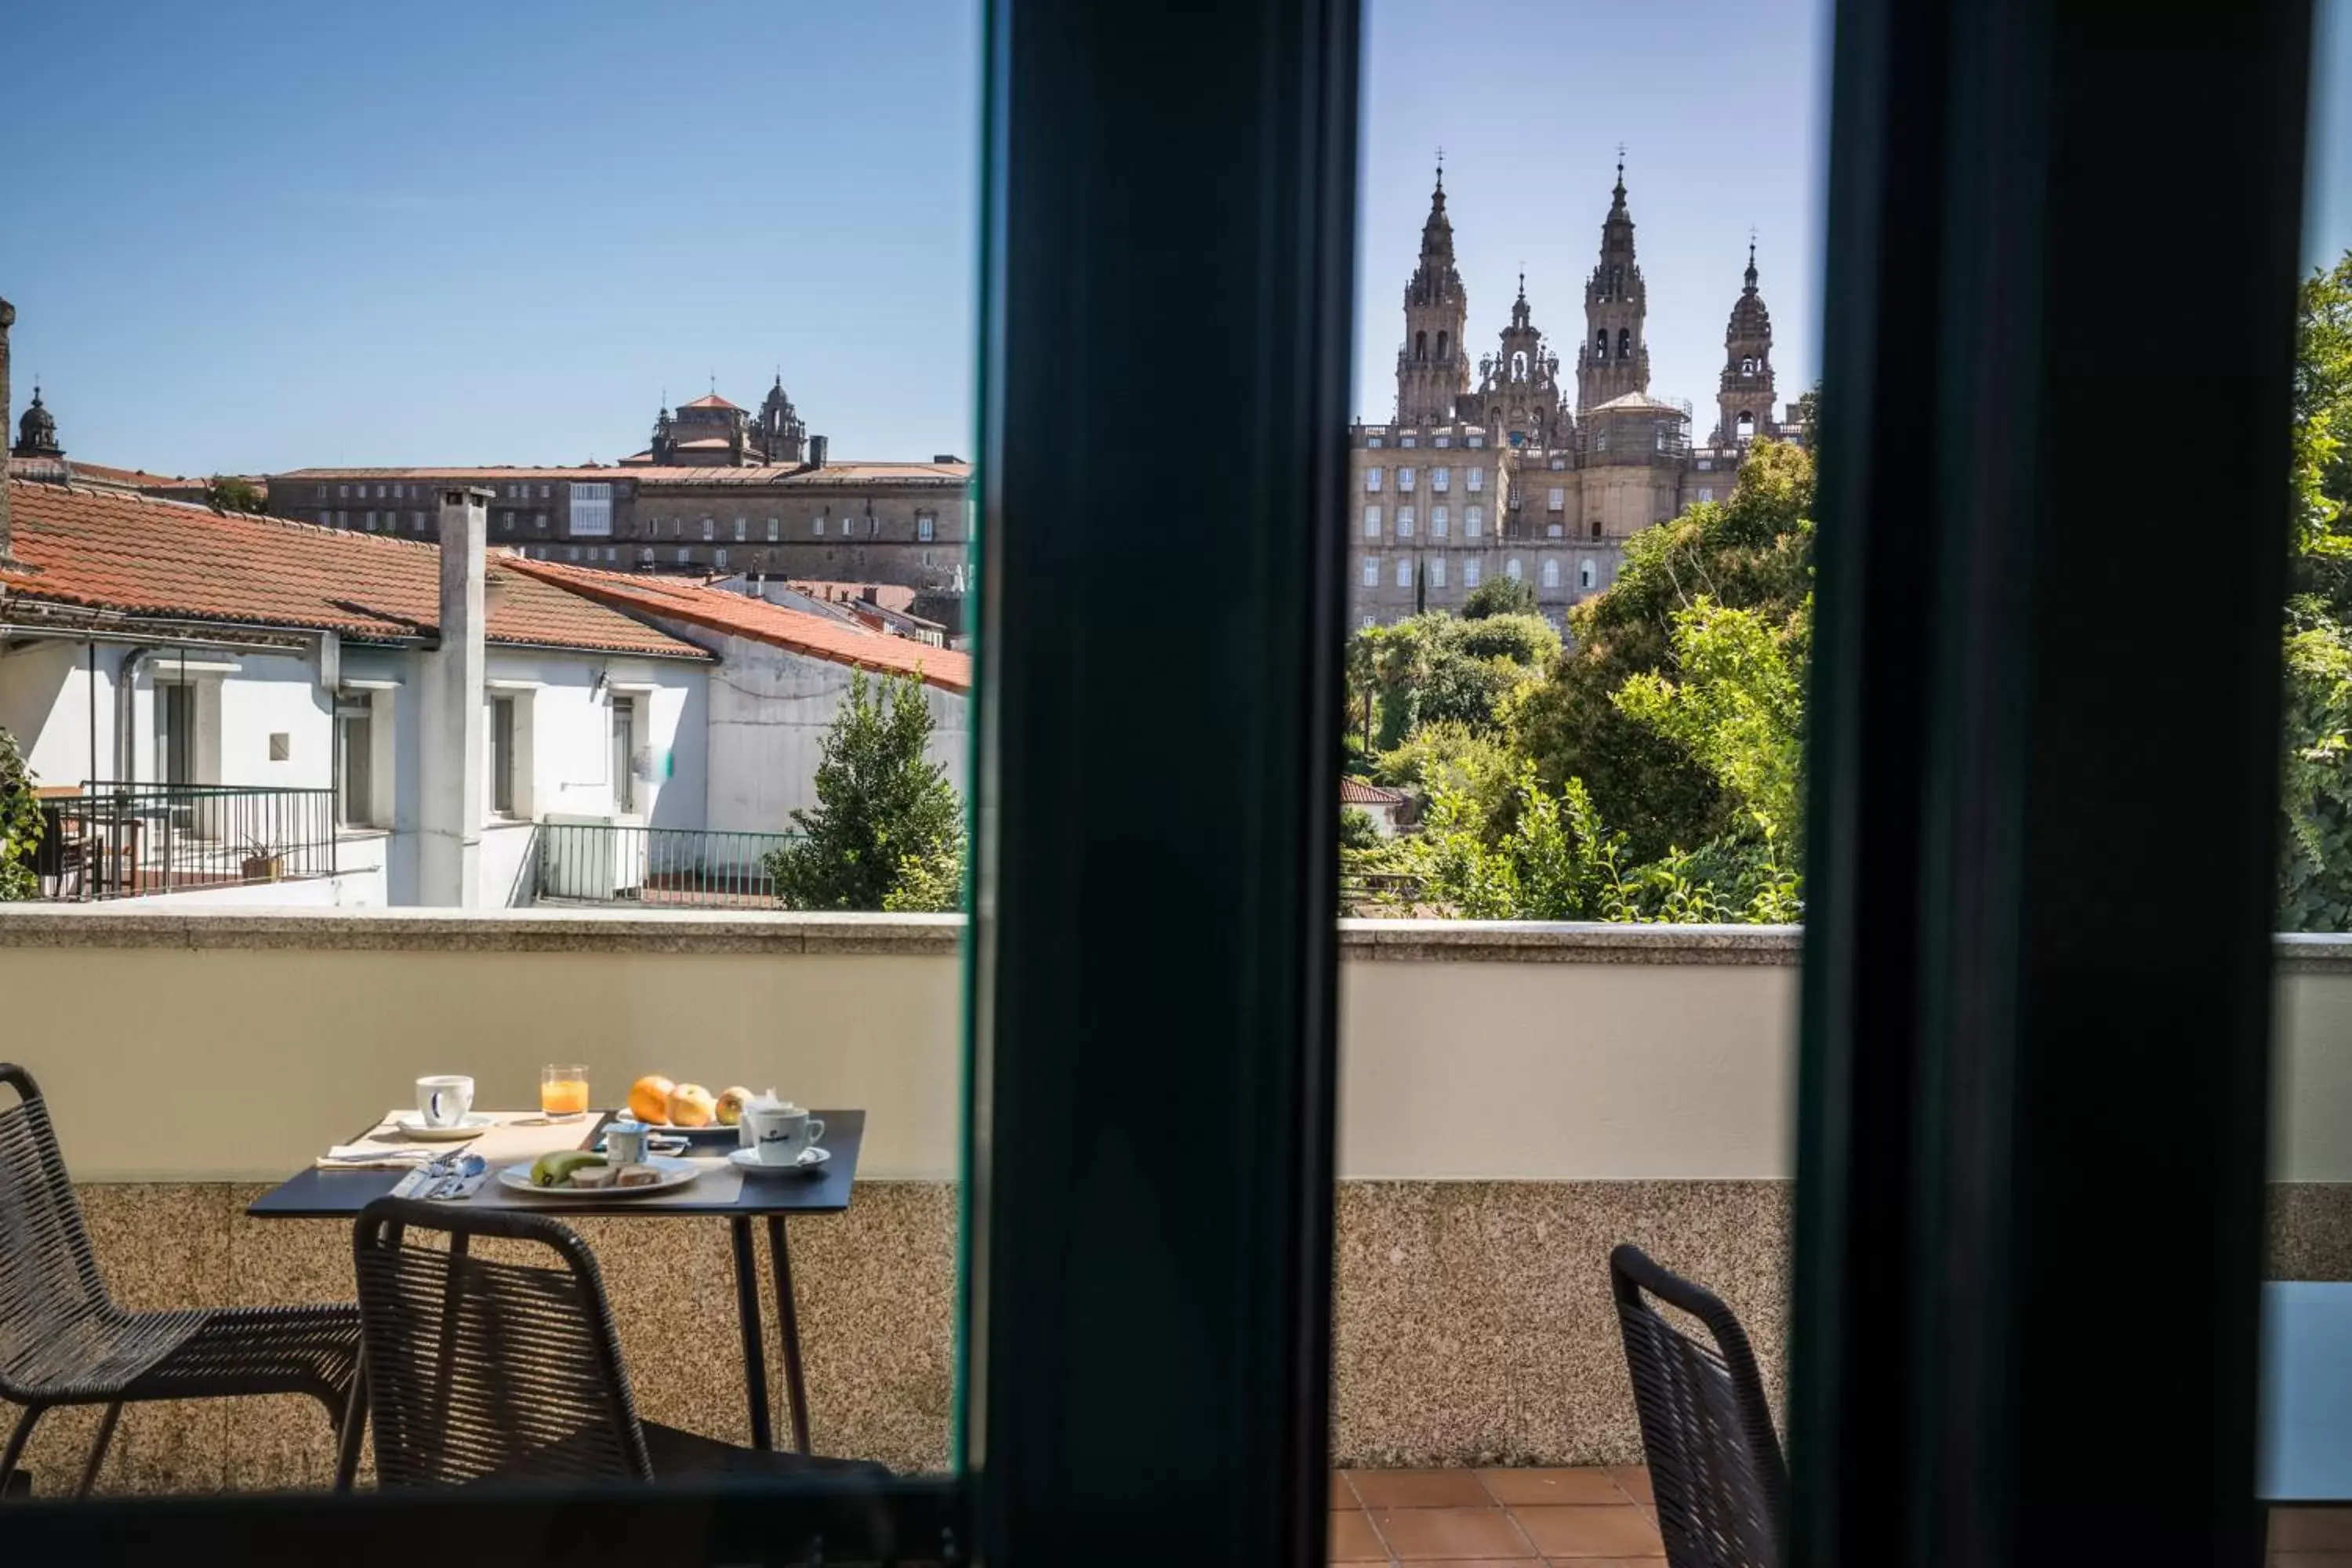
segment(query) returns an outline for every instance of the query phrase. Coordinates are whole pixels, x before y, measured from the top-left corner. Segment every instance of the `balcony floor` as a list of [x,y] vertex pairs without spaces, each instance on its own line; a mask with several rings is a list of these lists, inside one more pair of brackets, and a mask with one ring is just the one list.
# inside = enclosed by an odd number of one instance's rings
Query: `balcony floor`
[[[1457,1568],[1503,1563],[1590,1568],[1665,1568],[1646,1470],[1641,1468],[1544,1469],[1339,1470],[1332,1474],[1329,1562],[1336,1563],[1449,1563]],[[2352,1508],[2281,1508],[2271,1512],[2267,1568],[2352,1568]]]

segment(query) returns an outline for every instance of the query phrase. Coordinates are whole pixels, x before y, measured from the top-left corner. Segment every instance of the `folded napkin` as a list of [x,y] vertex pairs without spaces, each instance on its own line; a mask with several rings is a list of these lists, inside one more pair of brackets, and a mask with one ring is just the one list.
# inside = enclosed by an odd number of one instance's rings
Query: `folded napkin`
[[404,1147],[365,1142],[335,1145],[313,1163],[317,1169],[358,1170],[406,1169],[429,1162],[446,1151],[420,1146]]
[[489,1173],[487,1163],[463,1156],[443,1157],[412,1170],[393,1188],[393,1197],[423,1197],[439,1201],[459,1201],[473,1195],[488,1180]]

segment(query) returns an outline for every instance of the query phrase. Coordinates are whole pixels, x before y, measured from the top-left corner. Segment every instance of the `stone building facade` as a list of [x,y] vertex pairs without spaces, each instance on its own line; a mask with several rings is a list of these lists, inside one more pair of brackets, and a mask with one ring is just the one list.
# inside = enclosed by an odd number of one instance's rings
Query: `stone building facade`
[[652,447],[612,464],[566,468],[312,468],[269,476],[268,490],[271,512],[328,527],[430,538],[436,490],[451,483],[490,489],[489,543],[532,558],[625,570],[874,583],[913,589],[918,614],[959,632],[971,585],[971,464],[949,454],[927,461],[830,462],[824,436],[810,436],[778,381],[757,416],[714,394],[661,413]]
[[1455,610],[1480,584],[1502,576],[1529,583],[1541,615],[1563,629],[1569,606],[1613,583],[1627,538],[1697,503],[1727,499],[1745,445],[1758,436],[1795,437],[1795,413],[1773,421],[1769,319],[1759,292],[1752,244],[1744,289],[1730,311],[1716,427],[1706,447],[1693,447],[1691,405],[1652,396],[1645,332],[1647,304],[1621,163],[1585,294],[1584,331],[1573,354],[1574,402],[1564,390],[1561,356],[1535,324],[1523,275],[1495,352],[1470,364],[1467,310],[1440,171],[1414,270],[1404,290],[1405,339],[1398,353],[1395,412],[1388,423],[1360,423],[1349,429],[1349,608],[1352,626],[1384,625],[1424,610]]

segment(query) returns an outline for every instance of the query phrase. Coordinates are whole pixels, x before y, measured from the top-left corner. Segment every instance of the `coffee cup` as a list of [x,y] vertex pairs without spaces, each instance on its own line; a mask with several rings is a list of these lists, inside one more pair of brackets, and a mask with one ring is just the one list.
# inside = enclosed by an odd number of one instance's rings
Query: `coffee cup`
[[450,1128],[459,1126],[470,1111],[475,1089],[474,1079],[462,1075],[436,1075],[419,1078],[415,1082],[417,1114],[423,1124],[432,1128]]
[[816,1146],[824,1134],[825,1122],[790,1102],[763,1097],[748,1102],[742,1111],[747,1145],[753,1150],[756,1162],[763,1166],[791,1166],[799,1163],[806,1151]]

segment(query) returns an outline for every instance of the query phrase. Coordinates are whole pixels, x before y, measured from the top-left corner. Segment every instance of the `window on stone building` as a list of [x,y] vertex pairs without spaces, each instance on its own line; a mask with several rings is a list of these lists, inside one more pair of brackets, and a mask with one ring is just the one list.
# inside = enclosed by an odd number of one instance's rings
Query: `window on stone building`
[[689,562],[689,551],[688,547],[682,545],[676,548],[675,556],[677,563],[683,564]]
[[825,533],[826,526],[826,520],[822,514],[813,519],[813,528],[814,535],[822,536]]
[[1414,359],[1424,361],[1427,357],[1428,342],[1426,331],[1416,331],[1414,341]]
[[1363,537],[1368,540],[1379,539],[1382,518],[1381,508],[1376,505],[1369,505],[1364,508],[1362,524]]
[[1560,581],[1559,562],[1555,559],[1546,558],[1541,562],[1540,575],[1541,585],[1546,588],[1558,588]]
[[608,563],[617,563],[620,558],[620,552],[618,546],[607,546],[605,552],[605,558]]
[[934,540],[936,524],[934,515],[930,513],[918,513],[917,523],[917,536],[919,541],[929,542]]
[[1484,434],[1473,433],[1466,437],[1467,445],[1473,448],[1483,448],[1485,442]]
[[715,550],[713,553],[713,565],[719,569],[725,569],[728,563],[728,552],[723,546]]
[[331,512],[322,510],[318,513],[318,522],[321,527],[331,526]]
[[748,520],[740,516],[733,520],[733,536],[735,541],[739,542],[746,541],[748,537]]
[[1415,488],[1416,471],[1412,467],[1399,468],[1397,480],[1397,488],[1402,492],[1411,491]]
[[1360,629],[1368,630],[1373,628],[1376,624],[1376,617],[1370,615],[1365,615],[1360,617]]
[[716,520],[709,517],[704,517],[701,521],[701,537],[706,542],[712,542],[716,536]]
[[1366,437],[1365,446],[1370,449],[1379,449],[1384,447],[1384,438],[1378,435],[1370,435]]
[[1431,470],[1431,485],[1433,492],[1444,493],[1449,490],[1451,469],[1444,468],[1437,468]]
[[1438,447],[1443,448],[1448,447],[1452,442],[1449,435],[1441,432],[1433,437],[1433,445]]
[[1506,565],[1506,576],[1513,582],[1520,581],[1524,576],[1520,558],[1513,557],[1507,560]]
[[766,538],[768,542],[772,543],[779,542],[781,538],[781,519],[772,517],[766,520]]
[[544,532],[549,527],[549,514],[543,511],[534,512],[533,524],[535,531]]
[[1395,584],[1399,588],[1408,588],[1412,586],[1412,563],[1410,557],[1400,557],[1396,563]]
[[[1399,444],[1404,448],[1414,448],[1418,446],[1417,436],[1409,433],[1403,436]],[[1410,484],[1410,469],[1401,476],[1400,484]]]
[[1465,507],[1465,536],[1478,538],[1483,532],[1483,507],[1476,505]]
[[1463,584],[1465,589],[1474,589],[1479,585],[1482,573],[1482,564],[1479,559],[1474,557],[1464,561]]
[[1402,538],[1410,537],[1413,534],[1416,520],[1414,508],[1411,506],[1402,506],[1398,509],[1396,529],[1398,537]]
[[1467,470],[1465,478],[1466,488],[1473,493],[1483,491],[1484,470],[1475,468]]
[[1440,588],[1446,587],[1446,563],[1444,556],[1438,556],[1432,559],[1427,564],[1428,582],[1431,586]]
[[1597,540],[1602,537],[1602,522],[1597,516],[1590,523],[1590,535],[1592,539]]
[[1564,525],[1554,521],[1547,526],[1546,536],[1549,538],[1564,538]]
[[1377,586],[1379,582],[1379,559],[1375,556],[1367,555],[1363,560],[1362,568],[1362,583],[1365,587]]
[[1595,587],[1597,579],[1597,567],[1595,562],[1589,558],[1580,561],[1579,566],[1579,584],[1580,588],[1590,590]]
[[1714,492],[1711,487],[1700,487],[1696,493],[1698,501],[1702,503],[1711,503],[1714,500]]
[[350,488],[348,484],[340,484],[336,487],[339,499],[349,499]]
[[1564,489],[1559,487],[1550,487],[1547,492],[1547,510],[1555,512],[1562,510],[1564,507]]
[[1617,356],[1621,361],[1631,360],[1631,344],[1630,329],[1620,328]]
[[348,510],[338,510],[335,514],[336,526],[348,529]]
[[551,487],[549,483],[542,482],[539,487],[538,499],[544,500],[551,499]]
[[1365,489],[1369,492],[1381,490],[1383,469],[1377,466],[1365,469]]
[[1433,537],[1443,538],[1447,536],[1449,530],[1448,508],[1443,504],[1433,507],[1431,524],[1431,531]]

